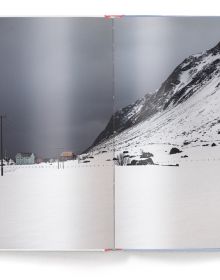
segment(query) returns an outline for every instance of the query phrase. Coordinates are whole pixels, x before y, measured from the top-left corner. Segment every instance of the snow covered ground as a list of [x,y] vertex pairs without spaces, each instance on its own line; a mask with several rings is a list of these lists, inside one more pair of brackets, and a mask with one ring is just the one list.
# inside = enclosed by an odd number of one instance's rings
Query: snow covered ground
[[116,166],[115,174],[116,204],[116,247],[120,248],[135,249],[187,249],[220,248],[220,188],[219,184],[220,180],[220,162],[216,161],[206,162],[200,161],[198,162],[192,162],[176,167],[150,165],[146,166]]
[[80,164],[76,161],[64,162],[64,168],[57,169],[57,163],[20,166],[6,166],[4,176],[0,178],[0,249],[24,249],[47,250],[66,250],[97,249],[109,248],[113,246],[113,167],[108,162],[104,165],[97,162],[93,165],[89,162]]
[[[139,159],[142,151],[154,153],[154,162],[160,164],[169,164],[175,156],[167,156],[172,147],[177,147],[185,153],[192,151],[195,156],[195,152],[200,158],[200,152],[204,155],[208,150],[215,158],[220,156],[218,154],[213,154],[211,146],[214,142],[216,146],[220,145],[220,122],[219,118],[220,104],[220,95],[219,89],[216,89],[219,79],[215,79],[210,82],[210,88],[201,89],[201,90],[189,99],[177,106],[167,110],[164,112],[160,112],[151,118],[132,127],[116,135],[114,142],[115,146],[116,154],[120,153],[124,151],[129,151],[129,155],[135,159]],[[101,151],[108,147],[109,151],[113,149],[112,142],[108,140],[93,148],[94,150]],[[179,163],[183,160],[175,161],[175,163]],[[210,158],[209,152],[206,159]],[[176,159],[181,159],[180,154]],[[191,152],[190,152],[188,160],[190,160]],[[215,152],[219,151],[219,149],[215,149]]]
[[[91,151],[116,150],[116,155],[127,151],[131,159],[139,160],[141,155],[142,151],[153,153],[153,161],[157,164],[180,164],[192,160],[199,160],[207,154],[206,160],[219,158],[219,149],[215,149],[216,154],[209,148],[213,145],[220,146],[220,120],[219,116],[220,108],[220,44],[211,49],[199,54],[190,56],[177,66],[160,88],[153,93],[147,94],[140,99],[115,113],[111,119],[115,130],[113,142],[113,135],[109,138],[108,134],[111,126],[107,125],[105,130],[100,135],[106,135],[97,145],[92,147]],[[184,152],[178,156],[167,156],[172,147],[177,147]],[[187,153],[188,159],[182,160],[183,153]]]

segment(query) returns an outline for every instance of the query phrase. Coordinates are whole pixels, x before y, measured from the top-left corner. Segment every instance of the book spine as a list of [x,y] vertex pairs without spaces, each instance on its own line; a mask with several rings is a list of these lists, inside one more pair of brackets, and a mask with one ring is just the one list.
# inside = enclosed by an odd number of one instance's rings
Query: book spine
[[107,248],[103,250],[105,251],[103,252],[117,251],[121,251],[124,249],[114,248]]

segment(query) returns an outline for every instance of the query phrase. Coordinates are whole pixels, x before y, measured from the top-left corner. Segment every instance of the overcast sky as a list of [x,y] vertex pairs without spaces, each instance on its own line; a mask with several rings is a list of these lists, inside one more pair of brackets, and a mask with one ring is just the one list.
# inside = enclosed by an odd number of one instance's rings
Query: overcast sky
[[0,113],[7,113],[7,123],[6,148],[11,155],[21,151],[28,152],[33,152],[42,157],[52,157],[66,150],[71,150],[78,153],[87,148],[104,128],[112,113],[112,33],[111,22],[102,18],[84,19],[77,18],[73,19],[7,19],[1,18],[0,23]]
[[[5,142],[7,150],[11,155],[21,151],[28,152],[35,152],[38,156],[47,157],[57,156],[62,150],[70,150],[80,153],[89,146],[106,125],[112,113],[113,71],[112,46],[112,22],[103,18],[43,18],[13,18],[0,18],[0,113],[6,113]],[[220,42],[220,18],[134,17],[128,17],[114,20],[114,51],[116,108],[120,108],[129,104],[145,94],[158,88],[176,66],[187,56],[207,49]]]
[[114,58],[115,62],[115,83],[117,103],[116,108],[120,108],[133,102],[147,93],[158,89],[162,83],[174,69],[177,65],[190,55],[206,50],[216,45],[220,40],[220,17],[163,17],[126,17],[114,21],[115,29],[114,35],[115,47],[115,54]]

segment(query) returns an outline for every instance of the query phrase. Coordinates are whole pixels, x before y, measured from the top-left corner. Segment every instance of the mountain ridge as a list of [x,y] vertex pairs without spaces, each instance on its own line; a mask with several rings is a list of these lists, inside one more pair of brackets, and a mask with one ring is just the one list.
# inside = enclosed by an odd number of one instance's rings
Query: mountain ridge
[[[207,87],[212,80],[220,77],[220,41],[214,47],[198,54],[191,55],[183,60],[171,73],[165,81],[161,85],[159,89],[150,94],[146,94],[135,102],[119,110],[113,114],[104,130],[97,137],[92,145],[89,149],[92,149],[96,146],[111,139],[113,135],[118,135],[127,130],[145,121],[149,120],[160,113],[166,112],[185,102],[204,88]],[[220,84],[216,84],[217,89]]]

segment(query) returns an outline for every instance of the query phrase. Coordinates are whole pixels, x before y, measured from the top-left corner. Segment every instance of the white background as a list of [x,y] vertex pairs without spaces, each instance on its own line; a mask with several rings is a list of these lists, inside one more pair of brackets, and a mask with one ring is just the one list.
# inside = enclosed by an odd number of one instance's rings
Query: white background
[[[117,252],[100,253],[96,252],[87,253],[71,252],[0,252],[0,277],[5,280],[10,279],[74,279],[170,279],[219,279],[220,273],[220,252],[181,253]],[[161,15],[220,15],[220,5],[217,0],[202,1],[188,0],[181,1],[155,0],[151,1],[137,0],[132,1],[126,0],[109,1],[105,0],[81,0],[77,1],[71,0],[53,0],[49,1],[43,0],[34,1],[28,0],[7,0],[7,2],[0,1],[0,14],[6,16],[16,16],[14,15],[27,16],[53,15],[60,16],[64,15],[75,16],[102,16],[106,14]]]

